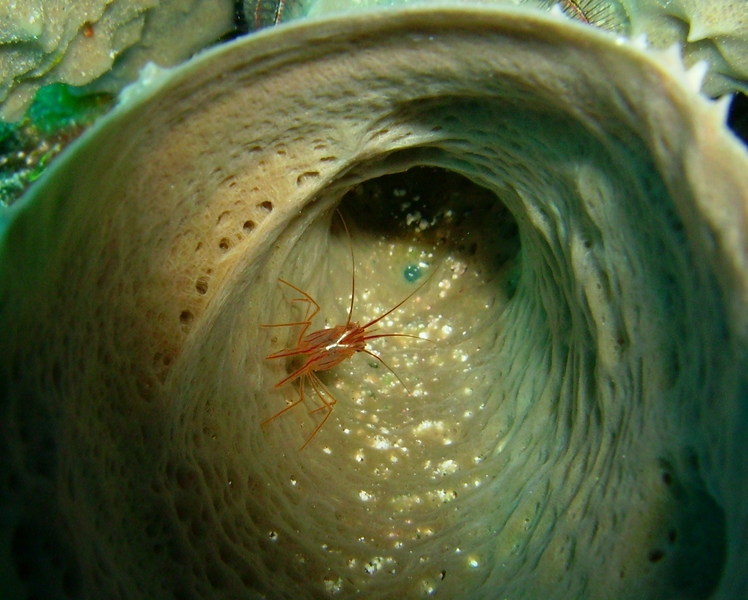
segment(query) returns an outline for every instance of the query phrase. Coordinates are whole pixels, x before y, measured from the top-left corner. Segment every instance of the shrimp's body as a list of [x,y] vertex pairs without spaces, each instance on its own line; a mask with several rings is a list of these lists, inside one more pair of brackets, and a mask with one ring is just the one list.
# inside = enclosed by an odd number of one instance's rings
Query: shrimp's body
[[[312,323],[312,319],[321,311],[320,306],[309,294],[286,280],[279,278],[279,282],[298,292],[302,296],[293,298],[292,302],[306,303],[308,306],[304,320],[295,322],[260,326],[266,328],[272,328],[300,326],[301,330],[294,347],[278,351],[265,357],[270,360],[300,356],[304,358],[304,363],[274,385],[275,390],[294,380],[299,380],[299,395],[297,400],[260,424],[264,426],[303,402],[305,383],[309,384],[323,404],[309,413],[327,411],[324,417],[301,448],[302,451],[322,428],[329,417],[337,400],[320,379],[316,373],[332,369],[358,352],[363,352],[371,356],[384,365],[398,380],[409,393],[408,389],[398,375],[378,356],[367,349],[368,340],[386,337],[409,337],[421,340],[425,339],[413,335],[398,333],[371,334],[375,331],[370,328],[396,310],[414,295],[428,282],[429,278],[404,299],[385,313],[363,325],[352,319],[355,294],[355,263],[351,244],[351,257],[354,268],[352,274],[351,301],[346,323],[329,328],[320,329],[306,334]],[[347,225],[338,211],[346,232],[350,239]]]

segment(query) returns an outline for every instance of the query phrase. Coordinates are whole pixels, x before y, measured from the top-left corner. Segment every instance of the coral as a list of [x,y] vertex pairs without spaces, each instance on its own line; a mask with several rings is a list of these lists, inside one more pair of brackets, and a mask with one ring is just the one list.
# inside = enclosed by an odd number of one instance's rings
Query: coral
[[[388,11],[297,23],[219,47],[174,70],[148,69],[115,109],[58,159],[26,196],[4,213],[0,231],[0,553],[5,589],[19,598],[275,598],[364,597],[693,599],[745,597],[748,590],[746,407],[748,339],[748,155],[724,125],[728,106],[698,94],[703,69],[686,70],[673,52],[657,52],[564,19],[515,10],[461,7]],[[299,393],[293,386],[273,387],[294,364],[265,358],[293,341],[294,332],[260,327],[294,320],[299,308],[278,277],[305,289],[324,307],[314,328],[345,320],[352,285],[349,243],[333,216],[339,204],[350,227],[357,274],[355,316],[364,322],[412,292],[414,265],[432,279],[381,328],[430,337],[432,344],[392,338],[375,347],[408,386],[409,394],[377,361],[358,355],[323,376],[339,403],[323,430],[299,452],[319,418],[315,399],[260,427]]]
[[632,36],[644,34],[653,46],[663,49],[676,44],[682,49],[684,61],[688,67],[701,60],[707,61],[710,69],[704,84],[704,92],[714,97],[737,91],[748,92],[748,3],[736,0],[653,0],[646,2],[639,0],[620,0],[631,21],[630,29]]
[[90,0],[71,2],[64,0],[34,0],[26,2],[3,3],[0,9],[0,116],[5,120],[16,120],[21,117],[37,90],[46,84],[61,82],[77,86],[85,85],[110,72],[105,82],[100,82],[96,91],[116,92],[123,84],[135,79],[139,68],[149,59],[166,67],[180,62],[229,31],[233,25],[233,3],[229,0]]

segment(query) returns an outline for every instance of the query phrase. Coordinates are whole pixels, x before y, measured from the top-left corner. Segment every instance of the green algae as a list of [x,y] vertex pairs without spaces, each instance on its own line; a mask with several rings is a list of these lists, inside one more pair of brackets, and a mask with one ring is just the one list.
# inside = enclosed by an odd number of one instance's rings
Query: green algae
[[54,158],[100,116],[106,113],[113,105],[113,96],[104,94],[84,94],[67,85],[59,83],[47,86],[38,90],[32,104],[23,119],[16,123],[0,123],[0,206],[11,206],[31,184],[39,178]]

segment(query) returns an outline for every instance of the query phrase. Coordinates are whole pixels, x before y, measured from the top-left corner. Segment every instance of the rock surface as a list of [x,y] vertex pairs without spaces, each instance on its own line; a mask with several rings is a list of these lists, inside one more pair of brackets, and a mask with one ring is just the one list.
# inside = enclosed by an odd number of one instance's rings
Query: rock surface
[[61,82],[77,86],[86,85],[108,72],[107,82],[100,82],[96,89],[116,92],[125,84],[137,78],[138,70],[149,60],[164,66],[177,64],[229,31],[233,25],[233,3],[229,0],[78,0],[24,0],[0,3],[0,119],[13,121],[20,118],[39,88],[50,83]]

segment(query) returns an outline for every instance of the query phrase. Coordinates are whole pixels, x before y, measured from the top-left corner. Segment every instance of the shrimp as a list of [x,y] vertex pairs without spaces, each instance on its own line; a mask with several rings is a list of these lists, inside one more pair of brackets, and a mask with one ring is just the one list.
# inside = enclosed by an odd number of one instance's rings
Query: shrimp
[[304,390],[307,382],[323,405],[309,412],[310,414],[325,411],[325,415],[300,450],[306,448],[328,420],[337,401],[335,397],[323,383],[316,373],[332,369],[358,352],[362,352],[371,356],[384,365],[397,379],[410,395],[410,392],[403,381],[387,363],[378,356],[367,349],[367,342],[374,339],[389,337],[408,337],[423,341],[431,341],[424,338],[402,333],[382,333],[374,334],[370,328],[395,311],[421,290],[431,277],[400,302],[383,314],[362,325],[352,319],[355,295],[355,263],[353,249],[347,224],[338,209],[338,213],[348,237],[352,261],[351,299],[346,323],[306,333],[311,326],[313,318],[320,312],[321,307],[309,294],[293,284],[281,278],[278,281],[298,293],[300,297],[295,297],[290,301],[307,304],[306,314],[303,320],[294,322],[265,325],[260,326],[264,328],[301,327],[295,346],[275,352],[265,357],[266,361],[294,357],[304,357],[304,363],[274,385],[274,390],[299,379],[297,400],[261,423],[263,427],[305,401]]

